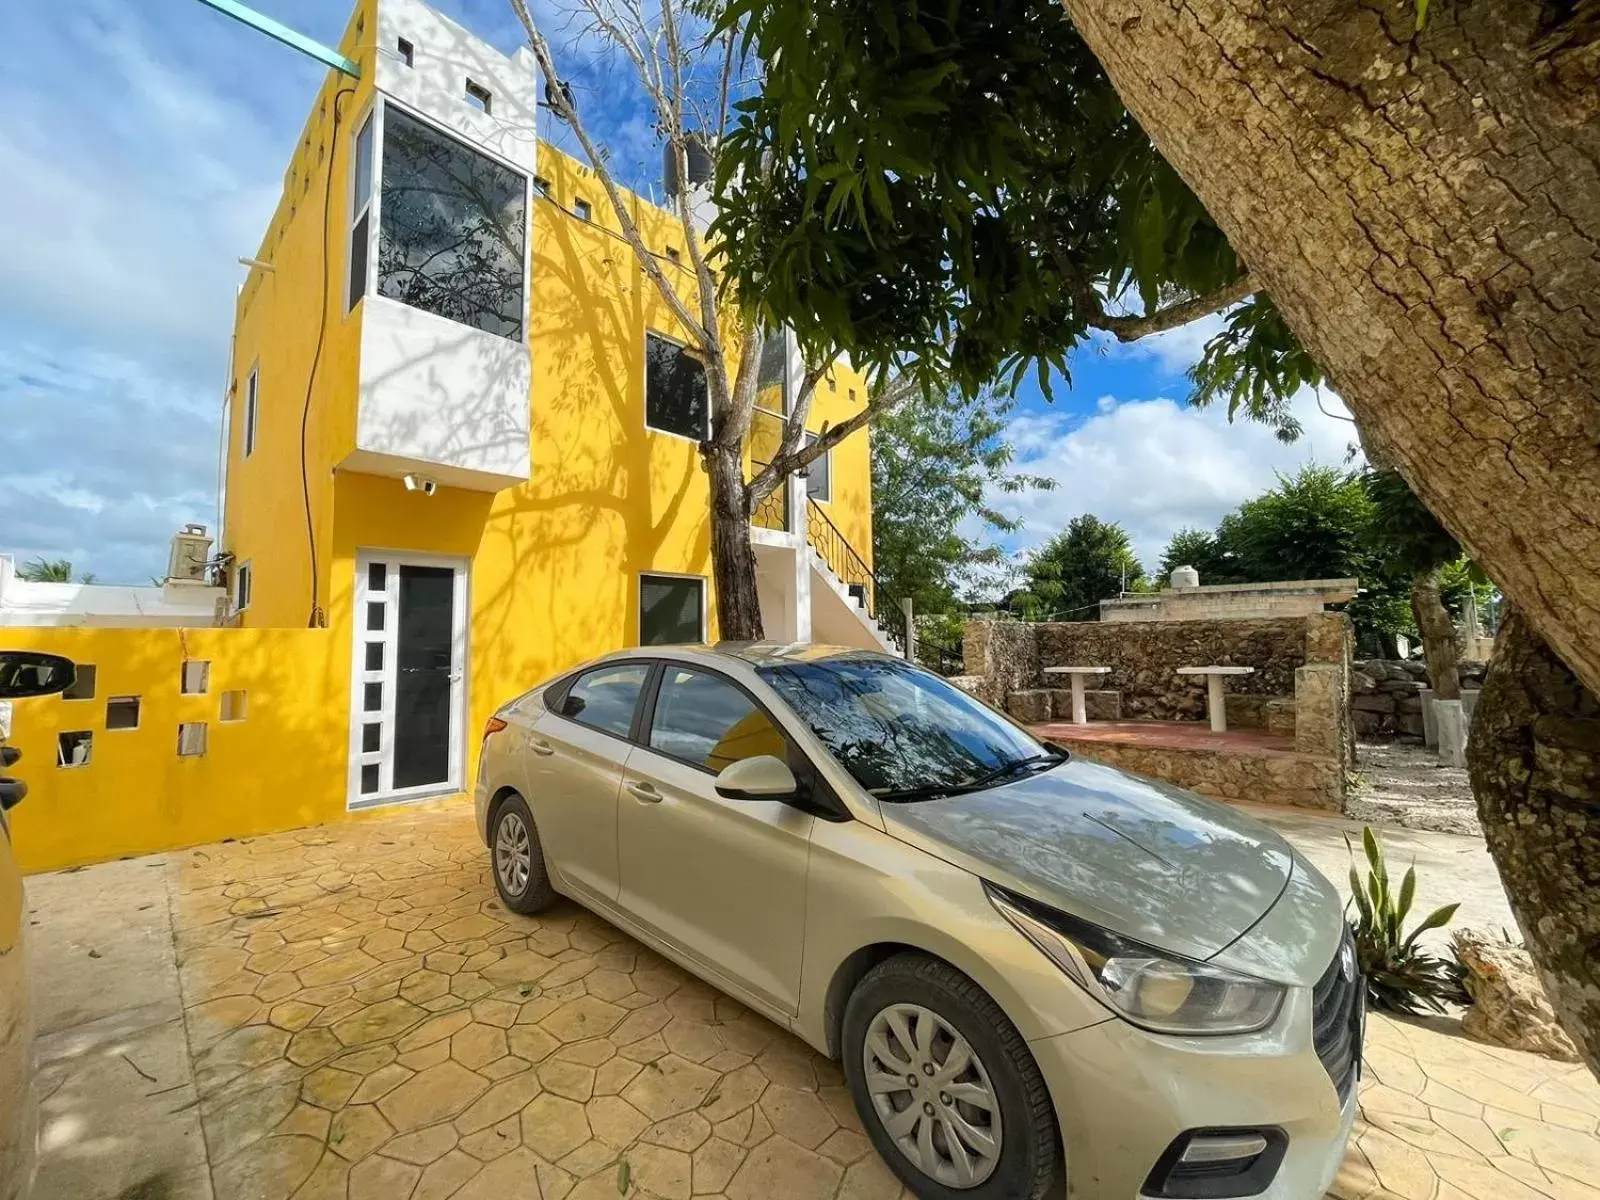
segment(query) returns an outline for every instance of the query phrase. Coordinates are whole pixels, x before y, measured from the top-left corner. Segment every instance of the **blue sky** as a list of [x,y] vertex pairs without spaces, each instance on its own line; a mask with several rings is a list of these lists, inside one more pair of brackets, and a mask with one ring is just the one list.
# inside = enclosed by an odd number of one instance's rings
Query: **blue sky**
[[[283,170],[321,77],[320,67],[191,0],[80,0],[70,5],[0,5],[0,44],[7,46],[7,67],[0,75],[0,229],[0,427],[5,430],[5,468],[0,474],[0,552],[67,559],[105,582],[144,582],[164,571],[167,538],[185,521],[215,524],[219,422],[239,256],[254,253],[280,190]],[[1056,491],[1005,501],[1027,524],[1009,543],[1021,551],[1084,510],[1125,523],[1148,562],[1178,524],[1207,524],[1309,458],[1341,462],[1351,426],[1321,416],[1308,394],[1298,402],[1309,433],[1287,449],[1258,428],[1228,427],[1222,414],[1185,409],[1183,374],[1205,337],[1202,324],[1130,347],[1099,346],[1076,356],[1073,384],[1048,405],[1030,384],[1012,434],[1025,468],[1060,480]],[[622,66],[570,34],[574,27],[554,0],[534,6],[578,90],[579,103],[625,180],[641,188],[655,182],[660,156],[648,114]],[[437,6],[506,51],[518,44],[520,31],[505,0],[435,0]],[[257,0],[259,8],[315,38],[334,41],[349,12],[339,0]]]

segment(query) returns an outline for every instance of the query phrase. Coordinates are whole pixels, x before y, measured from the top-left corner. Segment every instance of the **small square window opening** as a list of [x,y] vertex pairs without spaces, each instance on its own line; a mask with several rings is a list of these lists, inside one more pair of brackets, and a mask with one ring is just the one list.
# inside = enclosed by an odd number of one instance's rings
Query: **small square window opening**
[[668,260],[675,264],[680,263],[681,259],[679,251],[673,247],[667,247],[665,251],[665,255]]
[[137,729],[139,725],[140,697],[136,696],[110,697],[107,702],[106,727],[108,731]]
[[589,202],[581,198],[575,198],[573,202],[573,210],[574,214],[577,218],[586,222],[591,221],[592,211]]
[[225,723],[245,721],[247,713],[247,692],[243,690],[226,690],[221,693],[220,712],[220,720]]
[[532,183],[536,191],[546,196],[550,194],[551,188],[551,184],[549,180],[541,176],[534,175]]
[[67,768],[87,766],[91,759],[93,735],[91,731],[65,731],[58,734],[58,767]]
[[234,584],[233,607],[235,613],[242,612],[248,608],[251,602],[253,586],[253,572],[251,564],[247,562],[237,565],[234,575]]
[[410,41],[402,37],[397,39],[396,48],[397,54],[406,67],[412,67],[414,63],[414,47]]
[[466,82],[464,98],[468,103],[477,108],[487,115],[492,113],[492,94],[488,89],[469,78]]
[[199,660],[188,660],[182,664],[180,684],[180,693],[187,695],[206,694],[209,686],[209,661]]
[[94,698],[96,690],[97,667],[93,664],[77,664],[74,683],[61,694],[64,700],[85,700]]
[[178,725],[178,745],[177,752],[180,757],[203,756],[207,749],[207,725],[203,722],[185,722]]

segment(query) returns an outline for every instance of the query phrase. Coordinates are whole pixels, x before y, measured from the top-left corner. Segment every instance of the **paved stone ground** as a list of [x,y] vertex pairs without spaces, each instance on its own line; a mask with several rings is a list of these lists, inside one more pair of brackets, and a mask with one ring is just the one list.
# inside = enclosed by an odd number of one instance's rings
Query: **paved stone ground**
[[[725,1196],[737,1200],[895,1200],[904,1194],[863,1136],[837,1068],[788,1035],[571,904],[532,920],[499,909],[466,806],[447,805],[30,879],[32,949],[41,1037],[44,1140],[38,1200],[444,1200]],[[1600,1089],[1582,1068],[1473,1044],[1441,1027],[1373,1018],[1362,1124],[1333,1195],[1343,1200],[1396,1196],[1414,1200],[1600,1200]]]

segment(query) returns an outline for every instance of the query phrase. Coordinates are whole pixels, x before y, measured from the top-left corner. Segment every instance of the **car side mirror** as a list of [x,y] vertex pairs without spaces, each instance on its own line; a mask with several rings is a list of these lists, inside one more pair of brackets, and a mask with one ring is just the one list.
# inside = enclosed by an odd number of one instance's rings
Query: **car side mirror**
[[789,799],[796,794],[798,787],[794,774],[783,760],[771,755],[760,755],[734,762],[725,768],[717,775],[714,786],[719,795],[732,800]]
[[76,676],[75,664],[69,659],[59,655],[24,651],[0,651],[0,699],[17,699],[57,694],[72,686]]

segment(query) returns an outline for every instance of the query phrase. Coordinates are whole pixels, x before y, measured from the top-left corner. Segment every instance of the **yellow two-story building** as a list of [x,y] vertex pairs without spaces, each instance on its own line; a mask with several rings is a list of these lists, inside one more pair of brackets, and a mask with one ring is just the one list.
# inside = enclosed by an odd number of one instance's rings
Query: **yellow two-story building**
[[[710,420],[704,371],[625,238],[595,173],[536,138],[537,71],[528,50],[507,57],[417,0],[361,0],[339,46],[360,68],[358,80],[331,74],[313,103],[276,212],[238,297],[228,413],[223,531],[232,621],[246,628],[326,626],[349,669],[331,673],[338,720],[348,724],[347,806],[356,808],[458,791],[468,786],[477,730],[498,703],[572,663],[624,645],[716,640],[706,478],[697,452]],[[753,527],[767,636],[881,647],[889,643],[864,608],[871,585],[871,500],[867,434],[851,436],[762,508]],[[802,370],[788,338],[778,334],[765,346],[753,458],[770,454]],[[681,222],[632,193],[625,200],[650,249],[692,308],[696,303]],[[820,431],[865,403],[865,381],[841,362],[818,388],[808,427]]]

